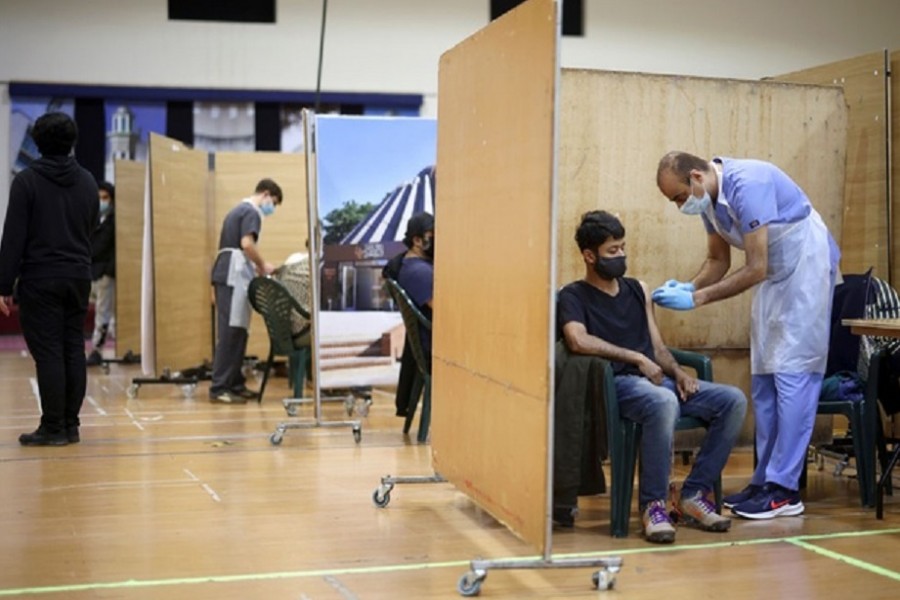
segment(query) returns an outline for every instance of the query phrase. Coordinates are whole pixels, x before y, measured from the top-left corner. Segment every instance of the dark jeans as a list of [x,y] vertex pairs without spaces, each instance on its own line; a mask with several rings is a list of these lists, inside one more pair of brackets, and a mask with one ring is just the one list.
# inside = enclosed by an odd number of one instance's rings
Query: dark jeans
[[80,424],[79,415],[86,391],[86,371],[83,330],[87,312],[91,284],[89,280],[69,279],[33,279],[18,282],[18,299],[20,310],[20,322],[27,345],[35,362],[42,411],[41,424],[46,431],[55,433]]

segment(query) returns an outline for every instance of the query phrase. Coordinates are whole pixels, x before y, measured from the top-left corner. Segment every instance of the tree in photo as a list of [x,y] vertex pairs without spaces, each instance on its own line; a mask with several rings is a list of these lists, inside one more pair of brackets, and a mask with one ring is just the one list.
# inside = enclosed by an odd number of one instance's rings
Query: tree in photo
[[338,244],[347,235],[376,207],[370,203],[359,204],[354,200],[349,200],[342,207],[332,210],[324,217],[325,223],[324,227],[326,232],[323,240],[325,244]]

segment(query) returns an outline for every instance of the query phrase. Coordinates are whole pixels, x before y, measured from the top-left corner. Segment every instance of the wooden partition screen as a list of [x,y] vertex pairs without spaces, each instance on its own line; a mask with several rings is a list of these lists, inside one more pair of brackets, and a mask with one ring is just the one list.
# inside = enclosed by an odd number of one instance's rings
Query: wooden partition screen
[[435,258],[432,452],[434,469],[521,537],[543,551],[550,538],[547,534],[548,416],[552,386],[549,334],[552,311],[552,222],[554,103],[557,78],[555,4],[549,0],[524,3],[442,55],[439,67],[439,95],[437,176],[440,180],[435,225],[439,242]]
[[[599,208],[618,214],[627,232],[628,275],[644,280],[652,289],[670,278],[687,279],[695,275],[706,256],[707,237],[700,218],[685,216],[659,192],[655,182],[658,160],[669,150],[685,150],[704,157],[720,156],[767,159],[782,168],[804,189],[837,240],[841,241],[841,214],[847,116],[841,89],[832,87],[564,69],[561,76],[560,181],[558,212],[558,261],[560,285],[584,276],[584,264],[573,238],[582,213]],[[664,336],[669,345],[698,349],[749,349],[750,294],[743,295],[690,312],[656,310]],[[744,253],[735,249],[731,269],[744,265]]]
[[[264,218],[259,244],[259,250],[264,259],[277,267],[283,263],[293,253],[307,251],[308,228],[308,208],[305,169],[305,154],[251,153],[220,152],[215,154],[213,173],[214,205],[208,227],[210,232],[210,260],[215,259],[222,223],[227,213],[244,198],[251,196],[260,179],[271,178],[281,186],[284,195],[283,202],[270,217]],[[260,316],[253,311],[247,353],[264,359],[268,356],[269,342],[265,326]]]
[[843,223],[842,258],[841,265],[843,273],[861,273],[874,266],[874,274],[887,280],[892,277],[891,270],[897,273],[898,265],[890,259],[887,185],[889,164],[886,150],[889,108],[886,103],[888,82],[885,52],[876,52],[862,56],[779,76],[776,80],[803,83],[827,84],[843,86],[849,110]]
[[141,350],[140,321],[141,317],[141,281],[144,201],[146,170],[146,164],[134,161],[116,160],[114,165],[116,191],[115,208],[116,230],[116,304],[115,308],[116,330],[116,355],[121,356],[130,351],[134,354],[139,354]]
[[207,152],[191,149],[176,140],[153,134],[150,139],[150,161],[155,331],[155,372],[160,376],[166,367],[174,371],[199,365],[203,360],[212,358],[210,270],[212,253],[209,246],[208,223],[208,156]]
[[891,135],[889,136],[890,194],[891,215],[889,220],[892,237],[891,251],[893,276],[891,282],[895,287],[900,286],[900,211],[900,191],[898,191],[898,182],[900,182],[900,51],[893,51],[890,56],[891,70],[893,74],[890,79],[890,92],[891,102],[889,107]]
[[[706,235],[700,218],[683,216],[656,188],[656,171],[659,159],[668,151],[678,149],[706,157],[715,155],[768,159],[781,167],[802,186],[839,242],[841,235],[841,215],[847,115],[840,88],[766,82],[755,82],[564,69],[561,79],[558,248],[559,284],[584,277],[584,264],[573,238],[582,213],[599,208],[618,214],[626,230],[629,275],[645,281],[652,289],[670,278],[687,279],[696,273],[706,255]],[[750,397],[749,334],[751,291],[740,296],[688,312],[655,309],[663,337],[669,345],[702,351],[712,358],[717,381],[738,386]],[[753,421],[747,418],[739,443],[752,443]],[[744,253],[732,250],[732,271],[744,264]],[[679,444],[691,445],[692,434],[679,434]]]

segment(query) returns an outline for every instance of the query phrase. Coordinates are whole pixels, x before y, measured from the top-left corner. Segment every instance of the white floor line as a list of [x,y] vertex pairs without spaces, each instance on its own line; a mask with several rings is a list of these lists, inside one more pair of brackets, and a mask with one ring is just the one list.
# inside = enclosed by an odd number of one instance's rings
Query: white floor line
[[213,500],[217,502],[221,502],[221,499],[215,491],[206,483],[202,481],[188,469],[184,467],[183,471],[188,475],[188,477],[192,480],[200,484],[203,489],[210,495]]
[[42,414],[39,389],[37,381],[35,377],[30,377],[29,380],[37,405],[40,414]]
[[103,416],[107,416],[108,413],[103,409],[91,395],[86,395],[85,398],[94,408],[98,413]]
[[181,486],[189,484],[186,481],[179,479],[177,480],[160,480],[150,481],[144,480],[128,481],[106,482],[94,482],[82,484],[76,484],[44,488],[45,491],[63,491],[77,489],[94,489],[98,490],[105,489],[144,488],[151,486],[155,487],[170,486]]
[[143,431],[145,430],[142,424],[138,421],[133,413],[129,409],[125,408],[124,411],[129,417],[134,425],[140,430]]

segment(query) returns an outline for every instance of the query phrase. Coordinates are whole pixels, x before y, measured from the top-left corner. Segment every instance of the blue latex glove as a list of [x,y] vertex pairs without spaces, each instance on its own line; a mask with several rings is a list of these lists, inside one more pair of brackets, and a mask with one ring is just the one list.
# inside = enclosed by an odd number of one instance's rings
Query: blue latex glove
[[695,307],[693,297],[693,293],[685,289],[680,289],[676,287],[671,287],[661,286],[654,291],[651,296],[653,301],[662,307],[677,310],[690,310]]
[[695,285],[691,282],[681,282],[675,279],[671,279],[667,281],[660,288],[676,288],[691,292],[695,292]]

